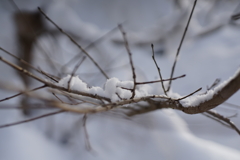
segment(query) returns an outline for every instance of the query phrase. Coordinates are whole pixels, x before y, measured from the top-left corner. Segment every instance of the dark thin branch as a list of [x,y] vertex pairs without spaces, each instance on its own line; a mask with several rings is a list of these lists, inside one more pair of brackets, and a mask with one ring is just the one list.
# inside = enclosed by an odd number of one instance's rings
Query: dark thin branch
[[36,68],[32,65],[26,61],[22,59],[17,56],[16,56],[8,51],[4,49],[1,47],[0,46],[0,50],[1,50],[5,53],[11,56],[16,59],[22,63],[26,65],[32,69],[38,72],[39,73],[44,75],[56,82],[58,81],[56,80],[49,75],[45,72]]
[[64,110],[60,110],[58,111],[46,114],[36,117],[25,120],[12,123],[1,125],[0,124],[0,129],[8,127],[17,125],[33,121],[43,118],[54,115],[64,112],[66,112]]
[[[83,102],[85,101],[78,103],[68,103],[63,101],[54,93],[52,93],[60,102],[65,104],[72,105],[77,105],[85,103],[89,103],[87,102]],[[69,97],[68,96],[68,98],[69,98]]]
[[124,40],[125,46],[126,49],[129,56],[129,59],[132,71],[133,79],[134,83],[132,91],[132,95],[130,99],[133,99],[135,95],[136,81],[136,77],[134,65],[133,66],[132,54],[130,50],[126,35],[126,33],[123,28],[121,24],[117,26],[120,28],[119,29],[121,32]]
[[[88,46],[83,49],[85,50],[89,50],[90,49],[95,45],[100,42],[113,33],[119,28],[117,27],[114,28],[108,32],[107,33],[96,40],[88,45]],[[73,63],[73,60],[74,62],[77,58],[78,60],[79,55],[80,57],[82,52],[80,52],[80,53],[76,55],[63,66],[63,67],[67,67],[66,66]]]
[[224,122],[223,122],[217,118],[213,116],[208,114],[205,112],[201,114],[221,124],[224,126],[229,128],[232,129],[231,126],[230,126]]
[[0,100],[0,102],[1,102],[11,99],[20,95],[28,93],[34,91],[47,87],[47,85],[43,85],[43,86],[38,87],[28,91],[24,91],[14,95]]
[[163,83],[163,80],[160,69],[155,59],[154,52],[154,46],[155,45],[151,44],[152,52],[152,58],[157,68],[161,83],[162,87],[163,90],[165,95],[167,96],[167,93]]
[[[173,78],[173,76],[175,68],[177,61],[180,51],[181,47],[185,37],[186,33],[188,29],[189,24],[193,14],[197,1],[198,0],[195,0],[193,5],[192,10],[190,14],[190,17],[189,18],[185,29],[181,40],[180,43],[180,44],[177,51],[175,58],[174,63],[172,67],[170,78],[171,79]],[[169,84],[167,91],[168,91],[170,90],[172,81],[171,81],[170,79]]]
[[85,55],[81,60],[80,62],[79,60],[79,62],[74,68],[71,74],[71,77],[68,82],[68,89],[70,92],[70,84],[73,76],[77,70],[84,61],[86,57]]
[[186,75],[185,74],[177,77],[175,77],[171,79],[165,79],[153,81],[141,82],[136,82],[136,85],[141,85],[153,83],[159,83],[157,82],[167,81],[174,80],[185,77]]
[[212,116],[217,118],[222,121],[226,123],[240,135],[240,131],[235,125],[232,121],[231,123],[231,120],[215,112],[211,111],[207,111],[208,114],[212,115]]
[[197,92],[198,92],[203,88],[200,88],[195,91],[181,98],[177,99],[178,101],[181,100],[185,99],[186,98],[191,96]]
[[117,92],[116,94],[120,100],[124,100],[123,99]]
[[51,93],[62,103],[64,103],[58,96],[57,97],[55,93]]
[[[47,77],[55,82],[59,83],[58,82],[58,80],[54,78],[54,77],[49,74],[48,74],[40,69],[39,69],[41,73]],[[58,79],[59,79],[59,78],[58,77]]]
[[123,87],[119,87],[126,90],[132,91],[132,89],[127,88]]
[[103,70],[93,58],[79,45],[73,38],[62,29],[54,22],[42,11],[40,7],[38,7],[38,9],[43,16],[50,22],[62,33],[68,37],[84,54],[85,52],[85,54],[94,64],[101,72],[105,77],[107,79],[109,78],[105,72]]

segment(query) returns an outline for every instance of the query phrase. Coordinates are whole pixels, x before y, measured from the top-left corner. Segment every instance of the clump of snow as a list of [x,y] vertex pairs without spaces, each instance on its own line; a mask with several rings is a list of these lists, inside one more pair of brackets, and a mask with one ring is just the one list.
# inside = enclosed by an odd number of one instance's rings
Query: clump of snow
[[[74,90],[91,94],[102,96],[108,98],[110,98],[112,102],[115,102],[121,99],[119,97],[122,99],[129,99],[132,95],[131,89],[132,89],[134,85],[133,81],[121,81],[118,79],[114,77],[107,80],[104,86],[104,88],[98,87],[99,86],[88,87],[86,83],[81,80],[78,76],[73,76],[70,82],[69,88],[72,90]],[[142,86],[137,86],[135,93],[136,93],[135,97],[141,97],[150,95],[152,88],[148,85],[140,85]],[[69,81],[71,77],[71,75],[68,75],[60,80],[58,83],[58,85],[63,87],[68,88]]]
[[196,95],[188,97],[187,98],[182,100],[181,103],[184,107],[190,107],[190,106],[192,107],[197,106],[202,103],[204,103],[204,102],[209,100],[216,94],[224,87],[233,79],[239,74],[240,70],[240,68],[235,72],[234,76],[231,77],[227,80],[223,82],[215,88],[212,89],[207,91],[207,93],[205,94]]

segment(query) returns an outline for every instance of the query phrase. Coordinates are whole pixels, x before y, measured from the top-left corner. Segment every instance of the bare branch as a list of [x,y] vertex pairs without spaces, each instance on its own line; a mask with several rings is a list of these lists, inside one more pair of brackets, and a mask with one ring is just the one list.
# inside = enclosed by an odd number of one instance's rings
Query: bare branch
[[[100,42],[113,33],[119,28],[117,27],[114,28],[101,37],[96,40],[88,45],[88,46],[83,49],[85,50],[89,50],[90,49],[95,45]],[[70,64],[74,62],[73,61],[77,59],[81,54],[83,52],[80,52],[80,53],[76,55],[63,66],[64,67],[65,67]]]
[[[151,44],[152,52],[152,58],[157,68],[159,75],[162,87],[163,90],[165,95],[167,96],[167,92],[166,91],[163,83],[163,79],[161,74],[160,69],[155,59],[154,52],[154,46],[155,45]],[[171,81],[171,80],[170,79],[170,81]]]
[[218,118],[208,114],[205,112],[201,114],[219,123],[228,128],[232,129],[231,126],[230,126],[224,122],[223,122],[219,119]]
[[198,92],[203,88],[200,88],[195,91],[181,98],[177,99],[178,101],[181,100],[185,99],[186,98],[191,96],[197,92]]
[[43,118],[57,114],[65,112],[64,110],[60,110],[58,111],[46,114],[36,117],[25,120],[12,123],[1,125],[0,124],[0,129],[8,127],[17,125],[29,122]]
[[136,77],[135,70],[132,59],[132,54],[130,50],[126,35],[126,33],[123,28],[121,24],[117,26],[119,27],[119,29],[121,32],[124,40],[125,46],[126,49],[129,56],[129,59],[132,71],[133,78],[134,84],[132,91],[132,95],[130,99],[133,99],[135,95],[136,81]]
[[62,33],[68,37],[84,54],[85,52],[85,54],[94,64],[101,72],[105,77],[107,79],[109,78],[105,72],[103,70],[93,58],[79,45],[73,38],[62,29],[54,22],[42,11],[40,7],[38,7],[38,9],[43,16],[50,22]]
[[207,111],[208,114],[212,115],[212,116],[217,118],[222,121],[226,123],[240,135],[240,130],[232,123],[234,122],[229,121],[231,120],[215,112],[211,111]]
[[1,102],[11,99],[20,95],[28,93],[34,91],[47,87],[48,86],[45,85],[38,87],[28,91],[21,92],[12,96],[2,99],[0,101]]
[[182,76],[175,77],[171,79],[165,79],[153,81],[141,82],[136,82],[136,85],[142,85],[146,84],[155,83],[166,81],[174,80],[185,77],[187,75],[183,74],[185,75],[180,75]]
[[[190,12],[190,16],[189,18],[183,34],[182,38],[180,42],[180,44],[177,51],[175,58],[174,63],[172,67],[170,78],[171,79],[172,79],[174,72],[177,61],[180,51],[181,47],[185,37],[186,33],[188,29],[189,24],[192,17],[193,12],[195,8],[197,1],[198,0],[195,0],[193,5],[191,13]],[[169,84],[167,91],[168,91],[170,90],[172,81],[170,79]]]

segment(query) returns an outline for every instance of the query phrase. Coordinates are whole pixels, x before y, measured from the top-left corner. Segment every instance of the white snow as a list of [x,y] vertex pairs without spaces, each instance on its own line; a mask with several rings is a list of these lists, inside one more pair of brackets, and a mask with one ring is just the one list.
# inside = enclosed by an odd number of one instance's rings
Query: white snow
[[[88,87],[86,83],[81,80],[78,76],[73,76],[72,79],[71,79],[71,75],[68,75],[60,80],[58,83],[58,85],[63,87],[68,88],[69,80],[71,80],[70,84],[70,89],[73,90],[79,91],[95,95],[95,94],[101,96],[108,98],[110,98],[112,102],[115,102],[121,100],[118,96],[118,95],[123,99],[130,99],[131,95],[132,97],[132,92],[129,90],[127,89],[132,89],[133,87],[133,81],[121,81],[118,79],[114,77],[114,78],[107,79],[106,83],[104,84],[104,88],[92,86],[93,87]],[[151,89],[151,88],[152,87],[143,85],[136,88],[136,97],[141,97],[148,96]]]

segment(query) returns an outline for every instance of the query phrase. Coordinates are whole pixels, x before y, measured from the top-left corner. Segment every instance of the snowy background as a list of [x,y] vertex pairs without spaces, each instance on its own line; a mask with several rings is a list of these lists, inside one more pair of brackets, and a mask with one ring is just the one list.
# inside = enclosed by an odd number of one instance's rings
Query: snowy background
[[[114,113],[106,113],[89,115],[87,121],[87,128],[92,149],[91,151],[86,151],[84,131],[82,125],[82,115],[64,113],[26,124],[0,129],[0,159],[9,160],[29,160],[33,159],[46,160],[56,159],[61,160],[90,159],[134,159],[138,160],[153,159],[170,159],[174,160],[195,159],[207,159],[211,160],[230,159],[240,159],[240,136],[234,131],[202,115],[189,115],[169,109],[170,110],[161,110],[127,119]],[[42,7],[49,17],[61,27],[74,35],[79,43],[85,47],[121,23],[126,31],[132,53],[138,81],[154,80],[158,78],[158,72],[152,60],[150,43],[153,43],[156,51],[156,58],[164,78],[168,78],[183,31],[193,3],[189,0],[180,1],[158,0],[100,0],[56,0],[48,1],[20,0],[15,2],[21,10],[29,10],[34,11],[38,6]],[[240,57],[239,51],[240,27],[230,21],[232,14],[240,12],[239,0],[214,0],[208,1],[200,0],[197,4],[188,32],[182,47],[175,74],[176,76],[186,74],[185,78],[173,82],[172,90],[181,95],[186,95],[203,86],[202,94],[218,77],[223,81],[234,74],[239,67]],[[33,64],[56,75],[65,76],[71,71],[76,62],[61,70],[60,65],[65,63],[80,51],[63,34],[58,34],[55,38],[45,34],[39,38],[34,51],[35,58]],[[115,77],[121,80],[131,80],[132,76],[128,58],[120,32],[116,30],[115,32],[96,45],[89,52],[107,72],[110,77]],[[15,30],[12,16],[16,9],[8,0],[1,0],[0,5],[0,46],[14,53],[17,51],[15,35]],[[103,87],[105,79],[91,62],[87,60],[76,73],[90,85]],[[15,71],[4,64],[0,62],[0,79],[1,85],[23,87]],[[26,119],[19,110],[2,110],[0,112],[0,125]],[[239,108],[234,108],[224,104],[217,107],[217,111],[225,116],[231,116],[239,112]],[[50,69],[48,62],[39,48],[43,48],[51,57],[57,69]],[[18,105],[21,96],[10,101],[1,102],[0,106],[7,105]],[[240,105],[239,92],[232,97],[227,102]],[[1,99],[16,93],[0,90]],[[240,128],[239,116],[230,119]],[[33,116],[40,115],[49,111],[36,111]],[[0,55],[14,62],[12,58],[1,52]],[[33,87],[39,86],[39,82],[32,82]],[[56,29],[46,22],[49,29]],[[161,89],[161,84],[152,87]]]

